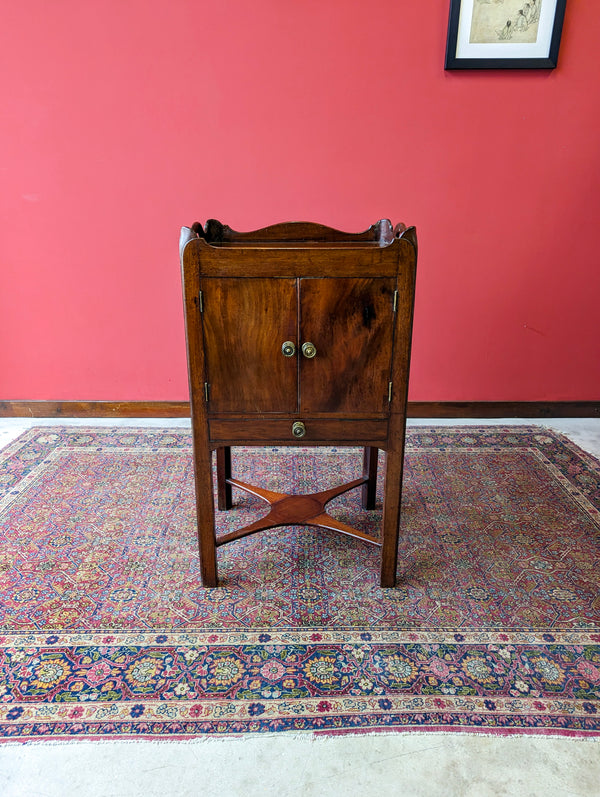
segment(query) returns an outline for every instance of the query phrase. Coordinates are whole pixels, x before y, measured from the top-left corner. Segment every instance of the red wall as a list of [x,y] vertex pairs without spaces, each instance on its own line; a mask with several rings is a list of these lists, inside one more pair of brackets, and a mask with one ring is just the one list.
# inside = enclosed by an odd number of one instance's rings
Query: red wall
[[443,69],[448,0],[302,0],[221,0],[209,3],[198,0],[20,0],[4,4],[0,29],[0,90],[4,114],[0,126],[0,268],[0,398],[32,400],[184,400],[187,388],[177,240],[180,225],[214,216],[241,230],[289,219],[315,220],[350,230],[362,229],[382,216],[418,226],[420,253],[411,389],[411,400],[600,400],[600,271],[598,258],[600,85],[597,46],[600,36],[598,3],[569,0],[558,68],[553,71],[446,73]]

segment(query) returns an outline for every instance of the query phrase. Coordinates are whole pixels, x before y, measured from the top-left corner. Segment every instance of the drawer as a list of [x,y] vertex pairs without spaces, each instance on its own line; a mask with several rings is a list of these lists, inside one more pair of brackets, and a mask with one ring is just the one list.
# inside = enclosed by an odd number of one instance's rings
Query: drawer
[[[313,443],[372,445],[383,444],[387,441],[388,419],[329,419],[319,418],[313,419],[304,418],[264,419],[209,419],[209,436],[212,443],[248,444],[273,443],[295,445],[305,445]],[[303,422],[305,433],[297,438],[292,431],[293,424]]]

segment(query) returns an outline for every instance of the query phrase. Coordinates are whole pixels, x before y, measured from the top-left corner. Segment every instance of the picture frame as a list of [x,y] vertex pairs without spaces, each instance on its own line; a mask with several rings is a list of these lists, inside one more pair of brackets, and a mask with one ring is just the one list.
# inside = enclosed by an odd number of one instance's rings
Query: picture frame
[[557,66],[560,41],[566,4],[566,0],[450,0],[450,7],[445,64],[445,70],[468,69],[551,69]]

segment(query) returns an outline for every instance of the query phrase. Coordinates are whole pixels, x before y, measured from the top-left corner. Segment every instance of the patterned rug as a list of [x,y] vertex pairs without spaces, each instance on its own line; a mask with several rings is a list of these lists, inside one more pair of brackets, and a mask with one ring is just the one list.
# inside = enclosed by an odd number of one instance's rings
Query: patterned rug
[[[188,430],[52,428],[32,428],[0,453],[0,732],[2,739],[141,737],[189,738],[209,734],[434,730],[509,733],[600,735],[600,464],[565,438],[535,427],[409,428],[397,588],[378,587],[378,550],[360,541],[305,527],[274,528],[219,549],[220,589],[201,588],[195,534],[191,440]],[[234,476],[282,491],[309,492],[359,477],[362,457],[359,449],[233,449]],[[381,483],[377,511],[362,511],[359,489],[339,497],[330,507],[332,515],[375,535],[381,522]],[[217,513],[220,535],[263,513],[267,505],[235,489],[233,511]]]

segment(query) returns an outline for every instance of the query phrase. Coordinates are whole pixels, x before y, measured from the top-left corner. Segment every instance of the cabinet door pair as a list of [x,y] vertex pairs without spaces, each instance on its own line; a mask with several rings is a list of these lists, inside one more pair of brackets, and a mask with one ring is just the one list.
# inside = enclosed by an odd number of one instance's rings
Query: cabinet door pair
[[[209,385],[209,411],[213,414],[314,413],[380,416],[388,412],[393,336],[395,278],[217,278],[201,278],[206,378]],[[314,356],[304,356],[302,344],[313,344]],[[288,345],[285,354],[281,348],[287,342],[293,343],[294,353]],[[305,347],[306,355],[312,355],[311,347]]]

